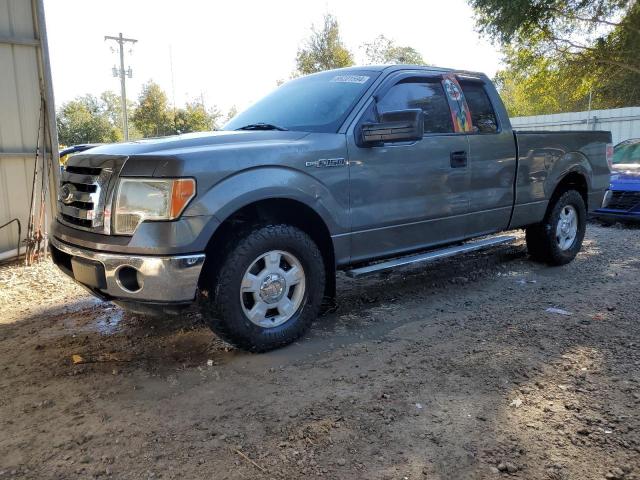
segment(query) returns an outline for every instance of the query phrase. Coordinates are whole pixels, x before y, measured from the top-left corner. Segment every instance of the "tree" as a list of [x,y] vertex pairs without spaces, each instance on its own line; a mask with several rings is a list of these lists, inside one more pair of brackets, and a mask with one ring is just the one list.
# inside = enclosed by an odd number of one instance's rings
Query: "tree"
[[628,47],[637,47],[640,40],[640,26],[639,5],[636,0],[515,0],[507,2],[500,0],[469,0],[476,12],[478,25],[481,31],[504,45],[527,46],[537,53],[577,60],[581,59],[595,64],[613,66],[640,74],[640,59],[636,50]]
[[174,132],[173,112],[169,109],[167,95],[157,83],[150,81],[144,85],[138,99],[138,104],[131,118],[136,129],[145,137],[154,137],[167,135]]
[[178,109],[175,114],[174,127],[174,133],[186,133],[204,131],[209,131],[218,129],[218,120],[222,117],[222,113],[215,107],[208,112],[201,103],[193,102],[186,104],[185,108]]
[[[112,91],[105,91],[99,96],[105,112],[111,124],[118,133],[118,141],[121,141],[124,137],[122,133],[122,114],[121,97]],[[142,138],[142,134],[137,130],[132,122],[129,122],[128,127],[130,140],[134,140]],[[128,119],[131,119],[135,110],[135,104],[132,100],[127,100],[127,111]]]
[[[214,130],[218,129],[224,115],[216,106],[206,110],[200,102],[191,102],[176,110],[169,108],[167,97],[162,88],[151,80],[142,89],[137,105],[128,101],[129,133],[130,139]],[[120,97],[111,91],[105,91],[97,98],[91,95],[85,95],[63,105],[58,113],[57,124],[60,143],[68,145],[83,143],[109,143],[122,141],[122,115]]]
[[592,85],[580,75],[571,72],[572,66],[565,64],[556,64],[553,60],[538,56],[526,49],[517,50],[506,46],[504,62],[508,67],[498,72],[494,80],[508,111],[511,116],[521,116],[582,110],[588,107],[589,95]]
[[350,66],[354,64],[353,56],[349,50],[344,46],[340,37],[338,21],[333,15],[325,15],[322,28],[318,30],[312,25],[312,31],[303,48],[299,49],[296,57],[297,73],[303,75],[322,71],[332,69]]
[[56,122],[57,126],[59,141],[61,145],[70,145],[86,143],[107,143],[119,141],[121,137],[121,132],[111,124],[105,110],[105,106],[101,100],[92,95],[84,95],[62,105],[57,114]]
[[479,30],[504,46],[506,68],[497,74],[497,80],[510,111],[548,113],[585,109],[591,92],[593,108],[610,108],[633,105],[640,103],[640,27],[640,4],[635,0],[515,0],[507,2],[499,0],[469,0],[475,10]]
[[414,48],[407,46],[397,46],[394,42],[383,35],[379,35],[372,42],[364,43],[363,47],[365,51],[366,62],[369,64],[403,64],[426,65],[426,63],[419,52]]

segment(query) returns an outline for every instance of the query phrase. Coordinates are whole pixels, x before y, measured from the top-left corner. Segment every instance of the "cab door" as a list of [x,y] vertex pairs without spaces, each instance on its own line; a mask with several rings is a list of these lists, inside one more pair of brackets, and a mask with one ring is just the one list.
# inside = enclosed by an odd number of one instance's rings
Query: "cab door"
[[[348,141],[350,180],[350,206],[352,226],[351,241],[352,258],[354,262],[416,250],[462,239],[465,235],[464,215],[469,211],[468,189],[469,185],[468,144],[465,134],[456,133],[441,78],[406,74],[393,77],[381,86],[360,118],[348,132]],[[421,140],[413,142],[391,142],[373,146],[363,146],[358,142],[359,126],[366,121],[377,121],[378,115],[385,112],[421,108],[424,116],[424,134]]]
[[[481,78],[462,77],[458,79],[470,114],[472,127],[468,133],[470,182],[469,193],[470,207],[468,219],[468,236],[475,236],[502,231],[508,227],[514,200],[514,186],[516,171],[516,150],[514,137],[507,121],[503,121],[504,112],[493,107],[498,104],[497,93],[489,81]],[[497,99],[492,102],[492,97]]]

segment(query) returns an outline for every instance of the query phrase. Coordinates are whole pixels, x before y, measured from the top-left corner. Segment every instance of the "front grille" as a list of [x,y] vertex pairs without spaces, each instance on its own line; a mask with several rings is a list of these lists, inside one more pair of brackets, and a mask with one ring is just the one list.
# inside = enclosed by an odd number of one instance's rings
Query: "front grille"
[[102,226],[104,217],[104,201],[103,188],[108,181],[107,174],[110,178],[110,170],[101,168],[77,166],[69,166],[62,172],[59,199],[59,206],[61,218],[66,222],[82,228],[89,229]]
[[626,191],[613,191],[609,203],[606,208],[608,209],[628,211],[640,205],[640,192]]

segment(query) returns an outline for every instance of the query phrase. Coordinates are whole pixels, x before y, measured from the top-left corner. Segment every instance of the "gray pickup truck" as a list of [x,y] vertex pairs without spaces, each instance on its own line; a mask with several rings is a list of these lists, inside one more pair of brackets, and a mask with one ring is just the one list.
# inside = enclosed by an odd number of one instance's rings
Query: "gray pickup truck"
[[174,311],[197,302],[204,319],[217,334],[240,348],[262,352],[295,341],[336,296],[336,270],[344,270],[353,277],[479,249],[514,239],[509,236],[486,236],[511,229],[525,228],[528,251],[533,258],[557,266],[571,261],[581,248],[588,211],[599,208],[609,184],[611,140],[609,131],[513,132],[505,109],[493,85],[484,74],[418,66],[375,66],[327,71],[289,81],[228,122],[220,131],[101,146],[70,158],[63,172],[58,195],[58,214],[53,224],[50,243],[53,260],[67,274],[101,298],[137,312]]

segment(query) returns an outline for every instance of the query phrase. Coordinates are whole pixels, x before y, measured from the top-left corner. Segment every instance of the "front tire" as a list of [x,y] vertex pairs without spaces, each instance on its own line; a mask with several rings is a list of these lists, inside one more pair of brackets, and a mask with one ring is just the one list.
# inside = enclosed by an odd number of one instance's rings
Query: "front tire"
[[199,302],[204,320],[213,331],[231,344],[249,351],[262,352],[281,347],[294,341],[305,332],[318,315],[325,287],[325,269],[321,253],[312,239],[304,231],[289,225],[270,225],[255,228],[248,232],[240,233],[228,243],[232,246],[225,255],[217,272],[210,272],[204,280]]
[[542,223],[526,227],[526,241],[529,253],[534,259],[553,265],[563,265],[572,261],[580,251],[586,230],[586,223],[587,215],[585,203],[580,193],[574,190],[568,190],[556,198],[555,202],[547,213]]

